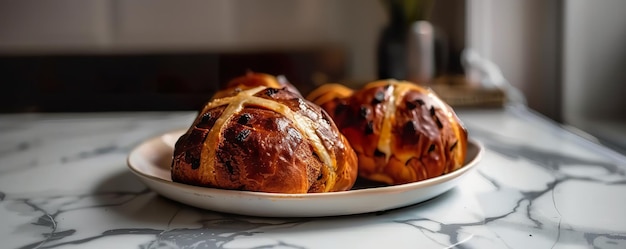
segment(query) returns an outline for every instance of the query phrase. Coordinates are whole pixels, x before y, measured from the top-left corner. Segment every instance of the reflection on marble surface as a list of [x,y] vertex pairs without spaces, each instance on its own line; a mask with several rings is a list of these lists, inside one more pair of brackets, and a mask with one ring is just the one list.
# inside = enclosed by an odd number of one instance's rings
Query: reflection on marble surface
[[0,229],[0,240],[5,248],[371,248],[626,248],[626,171],[626,161],[624,157],[581,139],[524,111],[470,111],[460,113],[472,136],[488,148],[478,168],[453,189],[434,199],[408,207],[376,213],[336,217],[296,219],[248,217],[218,213],[182,205],[159,196],[145,187],[126,167],[125,158],[132,148],[146,139],[187,125],[193,118],[193,113],[46,114],[0,115],[0,183],[0,216],[4,224]]

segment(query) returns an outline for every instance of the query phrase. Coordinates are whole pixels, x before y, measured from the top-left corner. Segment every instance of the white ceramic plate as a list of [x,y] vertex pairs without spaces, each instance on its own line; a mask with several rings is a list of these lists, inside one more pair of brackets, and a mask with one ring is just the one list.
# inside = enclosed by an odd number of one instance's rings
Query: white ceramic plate
[[459,180],[477,165],[481,157],[483,148],[481,144],[474,140],[469,140],[466,164],[461,168],[448,174],[434,178],[418,182],[393,186],[378,186],[363,182],[358,182],[352,190],[342,192],[301,194],[282,194],[229,190],[201,187],[172,182],[170,172],[170,167],[174,143],[185,131],[173,131],[145,141],[133,150],[128,157],[128,164],[131,171],[139,177],[149,188],[167,198],[196,207],[215,211],[255,216],[276,217],[313,217],[346,215],[382,211],[406,206],[422,202],[442,194],[458,184]]

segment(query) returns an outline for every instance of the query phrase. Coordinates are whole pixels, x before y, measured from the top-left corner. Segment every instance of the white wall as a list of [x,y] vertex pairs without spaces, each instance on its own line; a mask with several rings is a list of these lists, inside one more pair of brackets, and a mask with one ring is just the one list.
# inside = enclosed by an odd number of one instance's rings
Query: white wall
[[549,117],[586,132],[617,148],[626,152],[626,14],[626,0],[561,0],[557,1],[529,0],[469,0],[470,6],[470,45],[483,55],[497,64],[510,82],[524,93],[530,107]]
[[35,1],[31,0],[21,1],[0,0],[0,54],[30,52],[36,53],[42,51],[96,49],[108,44],[110,24],[107,22],[109,17],[106,12],[107,1],[98,0],[90,1],[65,0],[61,1]]
[[505,78],[525,95],[528,105],[533,109],[555,120],[560,120],[560,75],[559,71],[560,55],[560,26],[559,1],[529,0],[468,0],[469,12],[468,29],[470,33],[468,40],[468,45],[477,51],[482,56],[499,66]]
[[351,64],[351,76],[357,80],[370,80],[376,76],[375,64],[375,48],[378,32],[386,20],[386,14],[378,0],[229,0],[136,0],[132,1],[116,0],[60,0],[50,1],[28,0],[0,0],[0,54],[73,53],[129,53],[180,51],[267,49],[298,48],[323,44],[334,44],[342,46],[348,50]]
[[565,7],[565,15],[563,71],[563,109],[565,122],[589,133],[612,145],[626,154],[626,16],[624,12],[626,8],[626,1],[616,0],[589,1],[583,0],[567,0]]
[[564,77],[564,110],[565,118],[568,122],[580,123],[590,119],[604,119],[609,118],[626,119],[626,1],[617,0],[588,1],[584,0],[568,0],[566,4],[565,32],[564,46],[565,50],[563,71]]

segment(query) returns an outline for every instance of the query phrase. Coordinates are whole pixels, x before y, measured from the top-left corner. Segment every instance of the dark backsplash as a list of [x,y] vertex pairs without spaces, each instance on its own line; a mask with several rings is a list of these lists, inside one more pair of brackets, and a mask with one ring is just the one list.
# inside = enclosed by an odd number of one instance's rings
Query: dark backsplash
[[320,56],[326,51],[313,49],[312,50],[292,51],[236,53],[193,53],[163,54],[63,55],[13,56],[0,56],[0,82],[3,89],[0,94],[0,112],[75,112],[98,111],[148,111],[171,110],[197,110],[207,101],[218,88],[233,78],[242,75],[249,70],[277,75],[284,75],[305,94],[314,88],[314,75],[323,75],[327,81],[336,81],[345,76],[345,68],[329,70],[327,66],[323,65]]

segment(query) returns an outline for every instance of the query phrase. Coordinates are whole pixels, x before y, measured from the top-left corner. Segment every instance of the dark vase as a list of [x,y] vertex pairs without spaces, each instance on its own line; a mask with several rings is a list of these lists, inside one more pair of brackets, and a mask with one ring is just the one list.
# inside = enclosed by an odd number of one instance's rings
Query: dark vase
[[378,79],[387,79],[392,78],[400,80],[404,80],[408,77],[407,64],[407,36],[408,24],[405,17],[404,17],[400,6],[392,4],[389,9],[390,21],[388,25],[382,29],[379,38],[377,48],[377,61]]
[[378,78],[381,79],[385,79],[392,78],[400,80],[405,80],[407,77],[407,51],[406,40],[407,34],[406,29],[396,27],[389,25],[382,30],[378,45],[377,54]]

